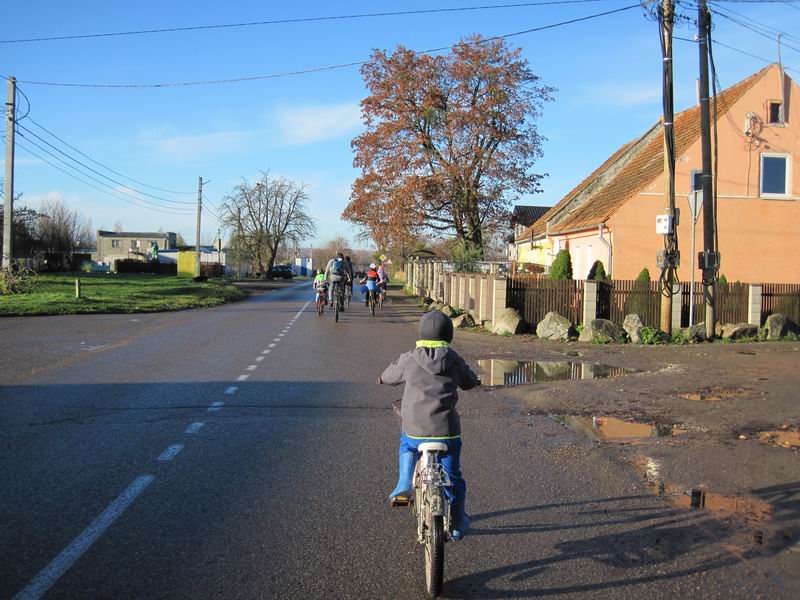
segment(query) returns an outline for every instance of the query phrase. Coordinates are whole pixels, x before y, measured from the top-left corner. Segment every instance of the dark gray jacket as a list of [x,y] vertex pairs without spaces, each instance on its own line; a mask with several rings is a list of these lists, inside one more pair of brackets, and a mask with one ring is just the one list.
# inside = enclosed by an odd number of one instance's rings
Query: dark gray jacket
[[457,388],[468,390],[478,385],[478,377],[455,351],[446,347],[429,348],[419,347],[403,354],[385,370],[381,376],[381,382],[390,385],[405,384],[401,407],[402,431],[412,437],[450,437],[460,435],[460,421],[455,406],[458,400]]

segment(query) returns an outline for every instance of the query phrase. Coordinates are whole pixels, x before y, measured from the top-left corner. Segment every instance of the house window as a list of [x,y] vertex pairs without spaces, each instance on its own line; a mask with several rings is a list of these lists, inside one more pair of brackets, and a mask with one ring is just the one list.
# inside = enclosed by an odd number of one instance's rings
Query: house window
[[111,246],[112,248],[116,248],[120,247],[120,240],[118,239],[112,239],[111,242]]
[[768,124],[782,124],[781,113],[781,102],[776,101],[772,101],[768,103]]
[[787,197],[789,188],[789,180],[788,155],[761,154],[761,195],[765,197]]
[[691,191],[697,191],[702,190],[702,170],[692,170],[691,175]]

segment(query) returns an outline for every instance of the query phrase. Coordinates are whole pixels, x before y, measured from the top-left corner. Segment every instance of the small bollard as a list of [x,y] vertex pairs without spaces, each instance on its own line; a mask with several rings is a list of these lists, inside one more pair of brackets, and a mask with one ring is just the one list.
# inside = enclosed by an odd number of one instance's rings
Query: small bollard
[[75,282],[75,297],[77,298],[81,298],[81,288],[80,279],[76,277]]

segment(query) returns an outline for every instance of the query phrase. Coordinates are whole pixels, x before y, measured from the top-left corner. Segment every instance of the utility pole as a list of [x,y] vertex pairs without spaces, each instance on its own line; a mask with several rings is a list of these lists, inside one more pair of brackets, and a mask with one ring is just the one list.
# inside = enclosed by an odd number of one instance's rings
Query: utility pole
[[3,244],[0,268],[11,268],[13,260],[13,214],[14,180],[15,124],[15,113],[16,81],[15,77],[9,77],[7,81],[6,126],[6,153],[5,157],[4,202]]
[[657,263],[662,270],[662,291],[660,321],[660,329],[669,335],[672,326],[673,288],[675,270],[679,263],[676,232],[678,223],[677,212],[675,208],[675,154],[674,129],[673,72],[672,50],[674,15],[674,0],[663,0],[660,7],[661,39],[662,51],[663,111],[664,170],[666,214],[661,217],[661,227],[656,230],[664,234],[664,250],[658,253]]
[[705,0],[700,0],[698,8],[698,31],[700,95],[700,128],[702,165],[703,219],[703,252],[698,256],[699,266],[702,271],[704,294],[706,336],[710,339],[715,335],[716,315],[716,277],[719,266],[719,256],[715,247],[715,212],[713,191],[709,94],[708,34],[710,27],[710,17]]
[[197,215],[196,220],[196,245],[195,268],[195,276],[200,276],[201,272],[200,249],[201,223],[202,201],[202,196],[203,180],[201,176],[198,180]]

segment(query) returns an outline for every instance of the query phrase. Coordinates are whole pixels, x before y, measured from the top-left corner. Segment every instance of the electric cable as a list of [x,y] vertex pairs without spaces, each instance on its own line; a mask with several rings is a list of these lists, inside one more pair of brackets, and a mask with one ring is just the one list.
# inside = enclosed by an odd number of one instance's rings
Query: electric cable
[[[774,32],[781,35],[795,40],[800,43],[800,37],[784,31],[756,20],[749,16],[738,12],[725,6],[724,10],[746,20],[751,24],[753,24],[765,30]],[[713,6],[718,6],[716,1],[711,1],[707,3]],[[799,10],[800,8],[794,7]]]
[[[86,169],[113,183],[144,196],[172,204],[185,205],[193,206],[194,202],[173,200],[150,194],[141,190],[136,189],[108,176],[76,159],[67,153],[52,144],[26,127],[18,123],[18,127],[25,131],[65,157]],[[23,133],[19,132],[20,136]]]
[[[729,16],[718,10],[712,11],[719,16],[736,24],[758,35],[774,42],[775,41],[774,36],[768,34],[746,23],[744,23],[735,18]],[[794,46],[783,42],[780,44],[784,47],[794,51],[800,53],[800,48]]]
[[[361,60],[352,62],[270,74],[212,80],[131,84],[109,84],[36,81],[32,80],[20,80],[20,83],[31,85],[53,86],[58,87],[121,89],[137,89],[179,87],[227,84],[281,78],[340,69],[367,64],[370,60]],[[493,36],[474,41],[459,42],[451,45],[413,52],[418,55],[450,50],[462,46],[476,45],[564,26],[630,10],[641,7],[639,3],[616,9],[507,34]]]
[[84,172],[41,146],[21,132],[17,132],[17,134],[35,147],[70,168],[84,176],[114,191],[114,193],[122,194],[142,203],[163,209],[168,208],[175,211],[188,211],[180,214],[190,214],[194,210],[189,208],[167,207],[161,204],[142,198],[133,195],[121,190],[115,189],[105,182]]
[[142,186],[165,193],[191,195],[197,192],[191,191],[180,191],[170,190],[153,186],[123,174],[92,158],[51,131],[31,118],[28,118],[28,121],[80,155],[97,165],[116,175]]
[[329,21],[360,19],[380,17],[461,12],[513,8],[521,8],[556,5],[581,4],[610,1],[608,0],[546,0],[537,2],[474,6],[412,10],[406,11],[394,11],[313,17],[306,17],[235,23],[176,27],[154,29],[59,36],[19,39],[0,40],[0,44],[8,44],[113,37],[209,30],[288,24]]
[[156,212],[173,215],[182,216],[187,216],[187,213],[181,213],[163,210],[144,205],[139,204],[128,199],[119,196],[84,180],[53,163],[28,148],[17,140],[15,144],[24,150],[29,154],[49,165],[53,168],[77,180],[90,187],[110,196],[135,206]]

